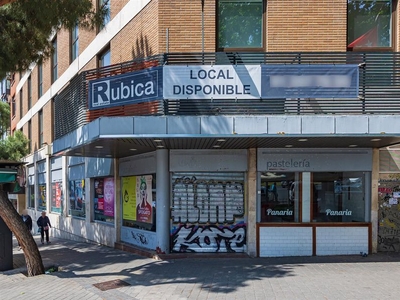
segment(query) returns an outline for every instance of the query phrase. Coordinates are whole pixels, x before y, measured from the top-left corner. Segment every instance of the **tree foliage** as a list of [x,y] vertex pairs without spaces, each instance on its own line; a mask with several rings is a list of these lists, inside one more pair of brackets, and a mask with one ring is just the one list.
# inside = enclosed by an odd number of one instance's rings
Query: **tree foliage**
[[6,160],[19,161],[25,156],[29,153],[28,145],[29,141],[25,135],[19,130],[15,132],[13,136],[10,135],[6,137],[5,136],[10,124],[10,107],[8,103],[4,102],[0,102],[0,133],[2,138],[0,141],[0,160]]
[[28,145],[29,141],[25,135],[20,131],[16,131],[13,136],[9,136],[5,139],[0,142],[0,159],[16,161],[19,161],[25,156],[29,153]]
[[0,50],[0,75],[9,72],[22,70],[26,70],[32,62],[38,62],[50,56],[53,49],[49,38],[58,30],[62,28],[70,29],[78,25],[82,28],[92,29],[101,24],[104,18],[108,13],[108,7],[104,6],[97,11],[90,0],[18,0],[0,7],[0,33],[1,37]]
[[[25,70],[33,63],[40,62],[50,56],[53,50],[50,37],[62,28],[71,29],[77,25],[82,28],[93,29],[101,24],[109,11],[108,5],[104,5],[97,12],[91,0],[0,0],[0,34],[1,38],[0,49],[0,79],[8,72]],[[8,199],[6,190],[5,192],[0,185],[0,216],[16,237],[24,252],[28,275],[33,276],[45,273],[42,259],[36,243],[23,221]],[[18,161],[28,154],[28,140],[21,131],[16,131],[14,135],[0,141],[0,159]],[[9,128],[10,110],[7,103],[0,103],[0,129],[3,134]]]

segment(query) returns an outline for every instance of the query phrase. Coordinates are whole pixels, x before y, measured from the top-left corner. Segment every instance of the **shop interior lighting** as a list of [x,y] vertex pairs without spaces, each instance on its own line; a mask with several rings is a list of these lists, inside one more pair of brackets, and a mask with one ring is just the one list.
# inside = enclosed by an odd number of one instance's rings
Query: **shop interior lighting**
[[162,145],[157,145],[157,148],[164,148],[164,146]]
[[349,147],[357,147],[359,145],[351,144],[353,145],[349,145]]
[[309,140],[306,138],[302,138],[297,140],[300,142],[305,142]]
[[162,140],[160,139],[154,139],[153,141],[157,143],[162,142]]
[[227,140],[225,139],[220,138],[222,139],[217,139],[217,142],[225,142]]
[[292,145],[285,145],[286,148],[290,148],[294,146]]
[[104,147],[100,145],[96,145],[95,148],[100,149],[102,149]]
[[132,151],[136,151],[138,150],[134,148],[132,148],[128,150]]
[[374,138],[369,141],[376,142],[374,141],[379,141],[382,139],[378,138]]
[[222,146],[218,145],[214,145],[213,148],[220,148]]

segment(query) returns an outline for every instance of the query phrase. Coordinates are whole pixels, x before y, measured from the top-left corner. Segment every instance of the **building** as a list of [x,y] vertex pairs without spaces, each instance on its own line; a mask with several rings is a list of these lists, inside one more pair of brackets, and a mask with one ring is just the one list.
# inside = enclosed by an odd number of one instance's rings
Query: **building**
[[[27,176],[26,195],[17,197],[21,207],[28,207],[34,218],[47,209],[53,225],[53,235],[71,239],[92,241],[110,246],[126,244],[163,252],[240,252],[255,256],[358,254],[376,252],[382,243],[378,230],[379,205],[381,152],[389,159],[397,151],[384,148],[400,143],[400,113],[398,18],[396,2],[389,0],[369,1],[349,0],[318,1],[236,0],[148,0],[136,1],[113,0],[96,3],[110,5],[110,17],[96,33],[76,28],[70,32],[61,31],[51,39],[56,50],[50,60],[21,74],[15,74],[11,131],[22,130],[31,141],[31,155],[27,157]],[[390,188],[387,200],[391,207],[397,204],[396,189]],[[399,239],[393,231],[388,240]]]

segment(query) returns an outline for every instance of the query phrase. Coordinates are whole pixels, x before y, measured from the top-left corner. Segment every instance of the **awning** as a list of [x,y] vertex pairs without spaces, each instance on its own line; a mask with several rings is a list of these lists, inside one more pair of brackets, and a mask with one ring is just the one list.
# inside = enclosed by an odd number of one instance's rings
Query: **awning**
[[17,171],[18,170],[0,170],[0,184],[3,183],[7,183],[14,182],[16,181]]

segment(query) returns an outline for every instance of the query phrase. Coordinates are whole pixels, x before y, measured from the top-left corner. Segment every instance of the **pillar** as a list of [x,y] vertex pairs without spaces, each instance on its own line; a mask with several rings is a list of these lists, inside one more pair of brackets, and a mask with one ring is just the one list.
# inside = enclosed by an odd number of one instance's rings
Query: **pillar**
[[372,170],[371,201],[371,212],[372,234],[372,252],[375,253],[377,252],[378,240],[378,222],[379,198],[378,194],[379,174],[379,149],[375,148],[373,151],[373,158]]
[[247,254],[253,257],[257,256],[257,232],[256,228],[257,218],[257,149],[253,148],[248,150],[248,159],[247,186],[247,191],[246,195],[247,209]]
[[157,245],[162,252],[169,253],[170,251],[170,193],[169,184],[170,186],[169,177],[169,151],[165,149],[156,150],[156,160],[157,164],[156,173],[156,229]]

